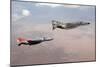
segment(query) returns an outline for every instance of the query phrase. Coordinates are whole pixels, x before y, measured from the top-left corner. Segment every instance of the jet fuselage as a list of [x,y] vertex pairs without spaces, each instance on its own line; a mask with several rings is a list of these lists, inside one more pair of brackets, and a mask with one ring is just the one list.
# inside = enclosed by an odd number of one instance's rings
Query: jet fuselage
[[89,22],[81,22],[83,21],[78,22],[68,23],[63,23],[58,21],[52,20],[52,22],[53,30],[57,28],[64,29],[70,29],[75,28],[79,26],[82,26],[90,24]]

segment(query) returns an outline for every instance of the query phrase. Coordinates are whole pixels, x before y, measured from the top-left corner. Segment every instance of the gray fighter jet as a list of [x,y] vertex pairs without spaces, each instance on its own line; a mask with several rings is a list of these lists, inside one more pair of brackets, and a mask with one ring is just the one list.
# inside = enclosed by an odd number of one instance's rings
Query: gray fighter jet
[[59,22],[61,21],[52,20],[52,28],[53,30],[57,28],[64,29],[72,29],[80,26],[89,25],[91,23],[87,22],[79,21],[80,22],[67,23]]

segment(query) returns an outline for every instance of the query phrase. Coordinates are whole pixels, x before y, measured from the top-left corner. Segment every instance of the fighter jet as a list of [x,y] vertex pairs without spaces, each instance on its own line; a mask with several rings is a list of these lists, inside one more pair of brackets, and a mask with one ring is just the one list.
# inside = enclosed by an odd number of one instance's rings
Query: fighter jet
[[29,46],[39,44],[46,41],[50,41],[54,39],[53,38],[49,38],[43,37],[42,39],[34,40],[21,38],[18,38],[17,41],[18,45],[17,43],[18,46],[25,45],[31,45]]
[[52,28],[53,30],[57,28],[64,29],[72,29],[80,26],[89,25],[91,23],[87,22],[79,21],[80,22],[67,23],[59,22],[61,21],[52,20]]

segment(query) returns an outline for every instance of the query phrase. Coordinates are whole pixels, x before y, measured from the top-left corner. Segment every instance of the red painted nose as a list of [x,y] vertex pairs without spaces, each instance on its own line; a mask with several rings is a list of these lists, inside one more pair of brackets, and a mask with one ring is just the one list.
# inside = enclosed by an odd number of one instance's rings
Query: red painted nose
[[21,43],[22,42],[26,42],[27,40],[23,38],[17,38],[17,42]]

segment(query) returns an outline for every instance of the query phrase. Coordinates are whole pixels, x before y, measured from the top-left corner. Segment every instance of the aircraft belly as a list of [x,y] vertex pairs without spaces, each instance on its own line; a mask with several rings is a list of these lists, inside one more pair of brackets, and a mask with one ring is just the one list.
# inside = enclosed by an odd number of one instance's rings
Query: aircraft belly
[[43,41],[28,41],[29,44],[32,45],[41,43]]

